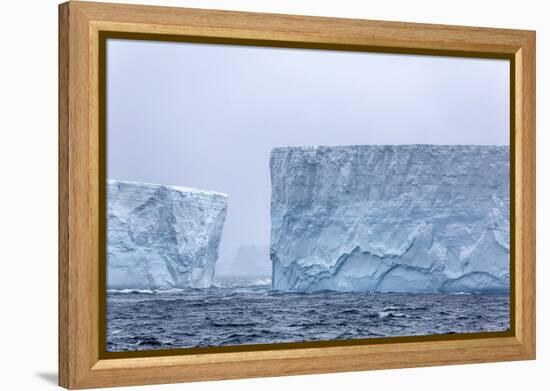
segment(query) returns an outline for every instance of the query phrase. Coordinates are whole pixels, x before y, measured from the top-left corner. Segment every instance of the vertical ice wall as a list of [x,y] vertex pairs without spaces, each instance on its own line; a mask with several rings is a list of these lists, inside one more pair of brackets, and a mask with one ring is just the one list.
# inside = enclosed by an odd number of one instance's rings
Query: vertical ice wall
[[472,292],[505,291],[509,290],[509,221],[510,217],[509,146],[451,146],[419,145],[365,146],[275,148],[272,152],[270,162],[272,189],[271,212],[272,225],[270,254],[273,265],[273,289],[300,291],[325,289],[346,290],[418,292],[442,291],[447,292],[467,291]]

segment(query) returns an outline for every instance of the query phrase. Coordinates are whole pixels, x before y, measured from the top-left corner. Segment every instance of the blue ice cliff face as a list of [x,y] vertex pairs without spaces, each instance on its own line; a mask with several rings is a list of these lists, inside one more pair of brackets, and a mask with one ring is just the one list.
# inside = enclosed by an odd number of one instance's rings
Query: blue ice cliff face
[[227,195],[188,188],[109,180],[107,186],[107,289],[205,288],[212,285],[220,240],[227,210]]
[[509,290],[510,253],[509,236],[509,148],[498,146],[471,146],[398,145],[394,146],[293,147],[273,149],[270,164],[272,189],[271,214],[272,225],[270,254],[273,270],[272,288],[280,290],[303,291],[328,289],[390,292],[504,292]]

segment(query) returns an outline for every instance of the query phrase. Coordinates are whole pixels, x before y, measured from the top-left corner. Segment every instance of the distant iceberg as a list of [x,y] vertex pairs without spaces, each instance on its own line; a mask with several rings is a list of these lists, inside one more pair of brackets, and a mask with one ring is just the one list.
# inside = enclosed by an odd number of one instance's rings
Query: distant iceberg
[[216,276],[247,276],[264,277],[271,276],[272,271],[269,252],[269,245],[255,244],[244,244],[246,245],[229,246],[224,249],[220,249],[220,255],[219,260],[216,266]]
[[220,240],[227,211],[227,195],[219,193],[188,188],[132,182],[109,180],[107,186],[107,289],[119,289],[148,290],[178,288],[206,288],[212,285]]
[[374,145],[373,146],[303,147],[275,148],[271,154],[270,165],[272,189],[271,212],[271,238],[270,255],[273,265],[272,287],[279,290],[304,291],[328,289],[346,291],[350,290],[392,292],[507,292],[510,284],[510,219],[509,146]]

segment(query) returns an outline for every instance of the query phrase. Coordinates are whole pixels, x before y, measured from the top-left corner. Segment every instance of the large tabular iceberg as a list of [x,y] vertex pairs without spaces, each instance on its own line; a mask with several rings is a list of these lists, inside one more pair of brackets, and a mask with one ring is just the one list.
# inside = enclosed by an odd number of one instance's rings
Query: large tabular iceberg
[[107,187],[107,289],[116,289],[206,288],[212,285],[220,240],[227,210],[227,195],[188,188],[109,180]]
[[273,289],[303,291],[324,289],[393,292],[504,292],[509,290],[509,214],[509,147],[499,146],[374,145],[369,146],[315,147],[299,147],[277,148],[272,151],[270,163],[272,188],[271,213],[271,258],[273,265]]

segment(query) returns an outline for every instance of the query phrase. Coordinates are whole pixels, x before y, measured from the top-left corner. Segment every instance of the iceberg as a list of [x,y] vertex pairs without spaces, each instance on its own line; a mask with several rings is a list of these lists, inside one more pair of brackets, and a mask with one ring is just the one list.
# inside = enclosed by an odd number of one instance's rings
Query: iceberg
[[255,244],[244,244],[246,245],[231,246],[221,251],[220,257],[216,266],[216,276],[249,276],[264,277],[271,276],[271,265],[269,251],[269,245]]
[[206,288],[211,286],[214,280],[215,264],[218,257],[218,249],[227,211],[227,195],[219,193],[181,187],[112,180],[107,181],[107,289],[150,289],[193,288]]
[[271,206],[271,234],[270,255],[273,270],[272,289],[292,291],[338,290],[343,291],[411,292],[508,292],[510,284],[510,207],[509,146],[449,145],[362,145],[329,147],[285,147],[272,149],[270,161],[272,191]]

